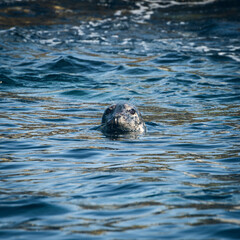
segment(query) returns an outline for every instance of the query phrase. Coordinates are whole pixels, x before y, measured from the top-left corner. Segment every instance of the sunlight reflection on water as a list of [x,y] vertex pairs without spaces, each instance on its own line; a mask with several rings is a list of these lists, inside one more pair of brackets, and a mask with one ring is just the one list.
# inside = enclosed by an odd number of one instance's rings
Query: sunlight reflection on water
[[[118,1],[105,6],[101,2],[93,8],[86,2],[61,2],[57,5],[43,2],[13,2],[8,5],[1,5],[0,58],[0,72],[1,90],[0,94],[1,170],[0,236],[4,239],[24,238],[73,239],[157,239],[162,238],[179,239],[239,239],[239,130],[239,23],[235,18],[239,12],[234,1],[231,6],[223,8],[220,1],[211,1],[213,5],[200,4],[194,7],[179,1],[142,1],[135,3]],[[147,133],[143,135],[125,136],[110,138],[93,128],[100,124],[103,111],[111,104],[120,101],[131,102],[139,108],[147,125]],[[83,15],[79,14],[80,9],[87,9]],[[208,14],[199,14],[199,9]],[[178,4],[169,8],[170,3]],[[175,6],[182,6],[181,11]],[[34,9],[39,7],[39,13]]]

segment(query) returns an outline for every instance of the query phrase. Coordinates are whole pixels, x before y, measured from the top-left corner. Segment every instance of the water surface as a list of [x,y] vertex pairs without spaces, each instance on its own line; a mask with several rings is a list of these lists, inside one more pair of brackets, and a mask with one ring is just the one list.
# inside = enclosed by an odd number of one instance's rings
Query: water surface
[[[0,129],[1,133],[0,168],[0,235],[1,239],[118,239],[240,239],[240,157],[239,153],[240,79],[240,44],[239,1],[135,1],[95,1],[61,1],[51,3],[40,1],[3,1],[0,5]],[[124,100],[136,105],[142,113],[148,129],[146,135],[109,138],[93,128],[100,124],[103,111],[108,105]]]

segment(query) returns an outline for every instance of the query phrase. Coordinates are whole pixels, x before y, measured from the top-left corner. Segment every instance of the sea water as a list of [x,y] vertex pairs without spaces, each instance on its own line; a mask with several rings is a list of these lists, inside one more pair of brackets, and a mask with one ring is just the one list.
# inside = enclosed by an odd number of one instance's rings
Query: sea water
[[[240,111],[240,9],[238,1],[95,1],[5,1],[0,2],[0,138],[0,239],[7,239],[195,239],[240,239],[240,125],[239,121]],[[137,106],[141,112],[147,127],[146,134],[135,136],[124,135],[116,138],[110,138],[94,128],[100,124],[102,114],[106,107],[117,102],[129,102]]]

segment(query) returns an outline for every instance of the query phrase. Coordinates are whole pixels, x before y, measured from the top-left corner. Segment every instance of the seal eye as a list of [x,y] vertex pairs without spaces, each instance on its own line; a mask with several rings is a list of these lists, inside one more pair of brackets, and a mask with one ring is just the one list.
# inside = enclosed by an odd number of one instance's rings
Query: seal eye
[[136,112],[136,110],[132,108],[133,109],[129,110],[130,114],[134,115]]
[[108,108],[107,110],[106,108],[106,114],[110,114],[111,113],[113,109]]

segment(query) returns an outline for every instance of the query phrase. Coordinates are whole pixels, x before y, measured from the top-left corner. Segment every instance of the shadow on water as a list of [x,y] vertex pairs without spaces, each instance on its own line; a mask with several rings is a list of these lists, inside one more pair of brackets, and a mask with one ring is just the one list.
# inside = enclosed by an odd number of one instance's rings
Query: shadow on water
[[[5,0],[0,3],[0,197],[0,239],[32,238],[67,239],[234,239],[240,239],[239,202],[239,159],[239,136],[240,132],[239,115],[239,50],[239,2],[222,0],[182,1],[71,1],[15,1]],[[123,101],[131,103],[140,109],[148,131],[140,135],[105,135],[97,129],[101,122],[102,115],[107,106]]]

